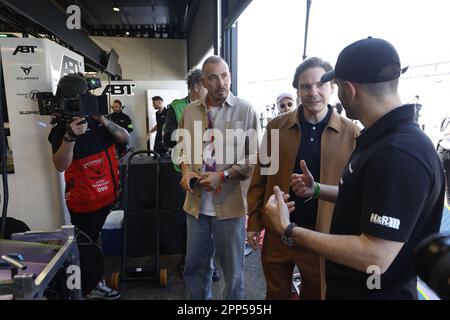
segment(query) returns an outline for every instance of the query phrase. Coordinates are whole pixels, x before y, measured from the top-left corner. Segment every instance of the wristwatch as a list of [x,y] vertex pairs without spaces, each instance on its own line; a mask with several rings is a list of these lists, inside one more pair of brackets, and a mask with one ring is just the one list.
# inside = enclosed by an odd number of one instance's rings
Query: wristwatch
[[229,171],[228,170],[224,170],[223,172],[224,176],[224,181],[225,181],[229,180],[230,176],[229,175]]
[[293,241],[292,234],[293,228],[297,226],[295,223],[290,223],[286,229],[284,233],[281,237],[281,241],[286,245],[289,246],[293,246],[294,244],[294,239]]
[[63,136],[63,140],[67,142],[74,142],[78,139],[77,138],[76,136],[73,136],[68,133],[67,133]]

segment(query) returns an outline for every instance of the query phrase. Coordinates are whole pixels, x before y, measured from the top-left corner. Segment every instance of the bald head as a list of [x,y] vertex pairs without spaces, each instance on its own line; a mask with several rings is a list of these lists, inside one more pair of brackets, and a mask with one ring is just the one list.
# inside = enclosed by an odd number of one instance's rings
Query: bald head
[[202,66],[202,71],[204,70],[206,65],[209,64],[224,63],[227,67],[228,69],[228,64],[226,62],[223,58],[219,56],[214,55],[209,57],[204,61],[204,62]]

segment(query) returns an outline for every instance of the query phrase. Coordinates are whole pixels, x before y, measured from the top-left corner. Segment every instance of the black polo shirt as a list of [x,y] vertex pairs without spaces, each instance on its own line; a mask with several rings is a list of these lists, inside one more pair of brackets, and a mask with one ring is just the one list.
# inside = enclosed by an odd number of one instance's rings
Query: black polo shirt
[[428,235],[439,231],[443,211],[444,187],[443,168],[432,143],[414,120],[414,105],[406,105],[395,109],[384,116],[369,128],[363,131],[356,141],[356,148],[351,157],[340,181],[339,192],[333,215],[330,233],[341,235],[357,235],[364,234],[388,240],[405,243],[388,270],[380,276],[380,289],[368,289],[367,282],[374,284],[372,273],[366,273],[326,260],[327,298],[356,299],[417,299],[416,280],[417,276],[414,267],[413,252],[419,242]]
[[133,131],[132,122],[129,116],[121,111],[119,112],[114,112],[109,115],[109,117],[111,120],[112,121],[128,131],[129,133]]
[[[312,124],[308,122],[304,115],[304,110],[302,105],[298,111],[301,134],[301,139],[297,154],[293,172],[296,173],[302,173],[300,166],[300,160],[305,160],[308,165],[308,168],[314,177],[316,181],[320,182],[321,141],[322,134],[328,124],[332,111],[332,107],[328,105],[328,112],[323,120],[316,124]],[[295,210],[291,215],[291,221],[302,227],[314,227],[316,224],[318,200],[312,200],[305,202],[305,199],[297,197],[291,188],[290,191],[291,200],[295,202]]]

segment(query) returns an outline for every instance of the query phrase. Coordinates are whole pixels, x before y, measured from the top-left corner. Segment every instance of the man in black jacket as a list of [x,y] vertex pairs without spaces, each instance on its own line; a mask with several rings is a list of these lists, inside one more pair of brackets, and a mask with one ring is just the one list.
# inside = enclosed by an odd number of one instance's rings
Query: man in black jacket
[[[117,124],[128,131],[130,134],[133,130],[133,126],[132,122],[130,118],[127,114],[123,113],[123,106],[121,101],[117,99],[113,102],[112,108],[113,112],[109,116],[110,120]],[[120,143],[116,143],[116,149],[118,157],[120,158],[126,153],[127,145],[127,144]]]

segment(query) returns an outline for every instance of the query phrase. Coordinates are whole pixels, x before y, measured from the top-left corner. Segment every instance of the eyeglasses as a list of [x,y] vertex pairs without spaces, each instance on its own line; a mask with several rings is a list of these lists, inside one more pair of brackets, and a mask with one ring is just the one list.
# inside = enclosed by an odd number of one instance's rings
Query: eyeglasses
[[287,107],[292,107],[293,105],[293,103],[291,102],[286,103],[288,104],[280,104],[280,109],[285,109]]

